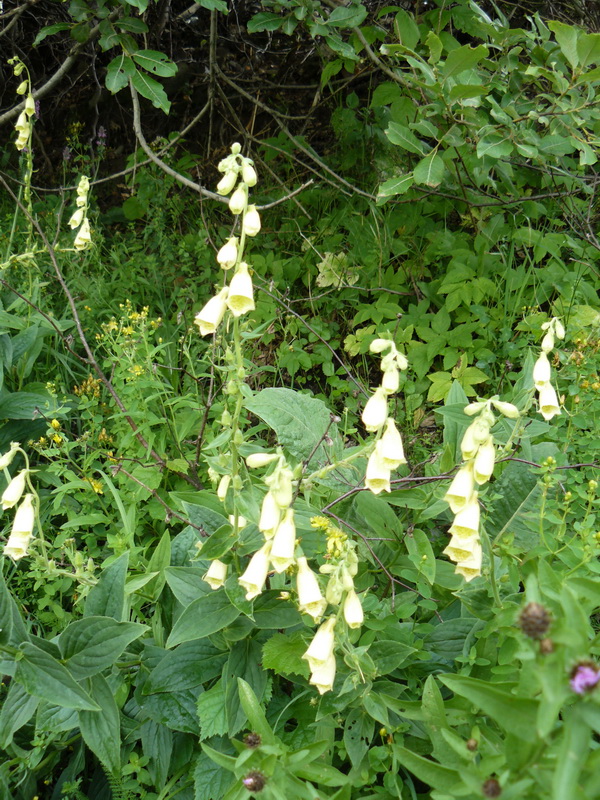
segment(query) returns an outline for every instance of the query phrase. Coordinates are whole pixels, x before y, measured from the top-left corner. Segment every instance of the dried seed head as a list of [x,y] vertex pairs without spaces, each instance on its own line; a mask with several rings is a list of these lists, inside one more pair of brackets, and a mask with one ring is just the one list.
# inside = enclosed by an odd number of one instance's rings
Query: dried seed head
[[478,742],[475,738],[471,738],[466,741],[466,746],[469,751],[474,752],[478,749]]
[[258,793],[264,789],[266,782],[265,776],[260,771],[252,770],[242,780],[243,784],[250,793]]
[[500,784],[496,778],[491,777],[486,780],[483,784],[481,788],[483,796],[487,798],[497,798],[501,796],[502,790]]
[[551,618],[549,612],[543,605],[534,602],[530,602],[524,607],[519,618],[519,625],[524,634],[533,639],[541,639],[547,632],[551,623]]
[[261,737],[258,733],[254,732],[250,732],[243,739],[244,743],[248,748],[253,749],[259,747],[261,744]]
[[554,641],[550,638],[545,638],[540,640],[539,648],[541,655],[548,655],[554,652]]

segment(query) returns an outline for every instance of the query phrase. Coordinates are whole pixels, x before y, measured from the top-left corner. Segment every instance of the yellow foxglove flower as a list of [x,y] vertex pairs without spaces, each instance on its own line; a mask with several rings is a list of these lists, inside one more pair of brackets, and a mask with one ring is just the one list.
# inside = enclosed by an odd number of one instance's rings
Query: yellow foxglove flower
[[266,485],[268,486],[273,497],[280,509],[286,509],[291,505],[293,498],[293,474],[290,468],[285,465],[275,469],[275,471],[264,479]]
[[294,511],[290,507],[285,513],[277,528],[273,537],[270,558],[272,566],[277,573],[281,573],[293,564],[295,560],[294,555],[296,543],[296,529],[294,521]]
[[519,417],[520,413],[517,407],[511,403],[506,402],[492,399],[492,403],[494,406],[501,414],[510,419],[515,419]]
[[242,180],[250,187],[256,186],[257,181],[257,177],[256,172],[254,168],[250,159],[243,158],[242,163]]
[[549,383],[551,378],[551,366],[546,353],[542,351],[535,364],[533,370],[533,378],[536,390],[540,390],[544,384]]
[[75,209],[76,210],[69,219],[68,224],[71,229],[75,229],[81,225],[83,221],[85,210],[83,207]]
[[450,534],[455,534],[460,537],[470,537],[479,532],[480,509],[477,497],[477,492],[473,492],[470,500],[456,515],[452,525],[449,530]]
[[4,548],[4,554],[16,560],[20,559],[26,555],[33,531],[35,520],[35,514],[33,506],[33,494],[29,493],[25,495],[21,504],[17,509],[9,538]]
[[311,671],[323,666],[330,660],[334,652],[335,638],[334,629],[335,631],[336,618],[332,616],[328,618],[325,622],[321,624],[307,650],[303,655],[302,658],[308,661]]
[[238,174],[236,170],[227,170],[217,185],[216,190],[218,194],[224,196],[229,194],[233,190],[238,179]]
[[28,120],[27,116],[23,110],[19,116],[16,124],[15,125],[15,130],[17,131],[18,135],[15,145],[18,150],[24,149],[27,145],[31,128],[30,122]]
[[383,491],[391,492],[390,479],[390,469],[383,464],[379,456],[377,449],[375,449],[369,458],[365,478],[365,485],[372,493],[377,494]]
[[269,559],[271,543],[267,542],[252,557],[244,573],[238,580],[239,584],[247,591],[245,596],[247,600],[252,600],[262,592],[269,570]]
[[14,507],[20,500],[25,489],[28,470],[24,469],[15,476],[10,482],[4,491],[1,500],[3,510],[4,510]]
[[228,566],[219,560],[217,559],[212,561],[210,566],[202,579],[207,582],[213,590],[217,590],[223,586],[227,576]]
[[255,205],[249,205],[246,210],[243,220],[243,230],[246,235],[250,237],[256,236],[259,232],[261,228],[261,223],[260,216]]
[[24,111],[29,118],[35,114],[35,101],[30,91],[27,97],[25,103],[25,107]]
[[553,329],[555,334],[559,339],[563,340],[565,336],[565,331],[564,327],[562,323],[557,317],[553,318],[554,325]]
[[469,416],[473,416],[483,410],[487,404],[483,401],[477,401],[469,404],[463,409],[463,413]]
[[241,214],[245,210],[247,205],[248,193],[246,184],[242,183],[236,188],[229,201],[229,208],[232,214],[237,215]]
[[344,602],[343,611],[345,621],[350,628],[359,628],[363,623],[364,619],[364,615],[361,603],[356,591],[352,588],[347,594]]
[[231,480],[231,475],[227,474],[221,477],[218,485],[217,492],[217,496],[220,501],[224,503]]
[[209,300],[201,310],[196,314],[194,322],[199,328],[200,334],[203,336],[215,333],[215,332],[222,320],[227,307],[228,287],[224,287],[220,292]]
[[84,250],[91,242],[91,233],[89,220],[85,217],[74,241],[74,247],[78,250]]
[[544,336],[542,340],[541,347],[542,351],[547,354],[547,353],[551,352],[554,347],[554,336],[553,331],[549,330]]
[[363,410],[361,418],[367,431],[374,432],[379,430],[385,423],[388,416],[388,404],[385,390],[379,387],[367,402]]
[[468,537],[462,537],[453,535],[448,545],[443,551],[450,559],[456,562],[460,562],[468,560],[471,556],[480,546],[480,542],[478,534],[474,534]]
[[474,461],[473,472],[475,482],[480,485],[484,484],[491,478],[494,469],[496,452],[492,435],[480,445]]
[[274,535],[279,525],[281,518],[281,510],[270,490],[264,496],[261,508],[261,513],[258,525],[259,530],[263,533],[266,539],[271,539]]
[[332,689],[334,683],[336,671],[336,664],[335,655],[332,653],[330,657],[322,665],[318,665],[311,671],[310,684],[315,686],[321,695]]
[[29,84],[28,80],[23,80],[19,85],[16,90],[17,95],[23,95],[27,92]]
[[478,544],[468,558],[459,562],[455,569],[455,574],[460,574],[469,583],[472,579],[481,575],[482,552],[480,542]]
[[385,429],[381,438],[376,446],[377,455],[382,466],[392,470],[397,469],[398,466],[406,463],[401,436],[392,418],[388,418]]
[[250,455],[246,459],[246,466],[250,469],[260,468],[266,466],[279,458],[278,454],[268,453],[255,453]]
[[390,348],[393,344],[391,340],[379,338],[375,338],[371,343],[369,347],[370,351],[374,353],[381,353]]
[[327,602],[321,592],[318,581],[314,573],[309,566],[306,558],[302,556],[297,559],[298,572],[296,577],[297,585],[298,603],[300,612],[310,615],[317,622],[321,618],[327,606]]
[[486,419],[476,418],[466,430],[460,445],[463,458],[467,460],[474,458],[481,443],[486,440],[489,435],[490,425]]
[[557,395],[555,390],[551,383],[545,383],[539,390],[539,408],[540,412],[546,421],[550,420],[555,416],[561,413],[560,407]]
[[16,442],[11,442],[10,450],[3,454],[0,458],[0,469],[6,469],[12,462],[16,453],[20,446],[20,443]]
[[217,254],[217,260],[221,267],[225,270],[229,269],[235,265],[238,257],[238,247],[239,241],[237,237],[230,237],[227,241],[220,249]]
[[249,273],[247,263],[241,262],[231,281],[226,302],[230,310],[236,318],[254,309],[255,305],[253,295],[253,289],[252,280]]
[[392,394],[398,391],[399,385],[399,369],[395,366],[392,367],[384,371],[381,386],[384,390],[386,394]]
[[473,472],[473,460],[461,467],[454,477],[450,486],[444,497],[444,499],[449,505],[453,513],[455,514],[465,507],[471,498],[475,487]]

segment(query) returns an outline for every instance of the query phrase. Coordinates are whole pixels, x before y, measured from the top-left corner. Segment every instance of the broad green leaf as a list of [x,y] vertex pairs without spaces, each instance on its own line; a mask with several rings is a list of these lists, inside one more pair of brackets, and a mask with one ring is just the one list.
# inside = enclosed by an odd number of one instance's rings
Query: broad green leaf
[[399,43],[411,50],[415,49],[420,39],[420,31],[413,16],[403,9],[400,9],[396,14],[394,22],[394,32],[398,38]]
[[142,752],[150,759],[147,768],[154,783],[157,788],[164,787],[168,778],[173,750],[174,733],[167,727],[159,724],[153,720],[146,720],[142,726],[141,730]]
[[413,133],[408,127],[392,121],[389,125],[385,132],[387,137],[391,143],[401,147],[409,152],[420,155],[424,155],[425,151],[425,146]]
[[379,84],[374,90],[371,97],[370,107],[374,108],[389,105],[396,101],[401,100],[402,94],[399,85],[391,81],[386,81]]
[[202,559],[211,560],[220,558],[231,550],[238,540],[238,536],[234,535],[234,530],[231,523],[224,524],[207,539],[203,541],[202,548]]
[[413,185],[414,181],[413,173],[389,179],[380,184],[378,189],[377,196],[378,198],[385,198],[405,193]]
[[339,5],[332,11],[327,20],[327,24],[335,27],[350,28],[359,26],[365,19],[367,15],[367,9],[363,6],[354,4],[347,6]]
[[31,47],[35,47],[41,43],[46,37],[65,30],[68,30],[72,27],[70,23],[57,23],[52,25],[46,26],[41,29],[36,36]]
[[0,712],[0,749],[4,750],[8,748],[12,741],[14,733],[26,724],[35,712],[39,702],[39,698],[29,694],[25,687],[16,681],[12,681],[4,698]]
[[552,784],[552,800],[577,800],[581,797],[580,780],[581,773],[589,753],[592,736],[592,731],[577,706],[567,710],[563,712],[563,720],[562,734]]
[[374,720],[361,708],[353,708],[349,713],[345,720],[343,739],[348,756],[353,766],[358,768],[369,749],[370,744],[373,737],[374,727]]
[[104,678],[100,675],[95,675],[88,683],[91,697],[101,709],[97,711],[79,710],[79,724],[82,736],[86,744],[108,771],[115,776],[120,774],[121,761],[120,754],[121,739],[119,711],[115,701],[113,692]]
[[413,173],[414,183],[421,185],[426,185],[432,187],[437,187],[442,181],[445,171],[445,165],[443,159],[433,150],[415,166]]
[[277,741],[269,724],[258,700],[251,686],[242,678],[238,677],[237,682],[240,701],[249,723],[249,727],[260,735],[265,744],[271,744]]
[[164,53],[152,50],[139,50],[132,54],[132,58],[138,65],[151,74],[163,77],[173,77],[177,72],[178,68],[176,64],[169,59]]
[[452,787],[460,782],[460,776],[459,772],[451,768],[440,765],[429,759],[416,754],[412,751],[408,749],[392,743],[391,747],[400,765],[414,775],[421,781],[433,788],[439,790],[443,790],[446,794],[452,791]]
[[197,737],[199,733],[199,729],[196,706],[198,697],[198,688],[189,690],[168,692],[149,695],[144,698],[142,705],[145,714],[160,725],[164,725],[171,730],[192,734]]
[[385,675],[392,672],[406,662],[413,653],[416,652],[415,648],[403,643],[385,639],[376,639],[369,647],[368,653],[375,665],[378,675]]
[[229,14],[229,9],[226,0],[200,0],[200,6],[206,9],[211,10],[215,10],[225,14]]
[[586,68],[592,64],[600,62],[600,33],[590,33],[588,34],[580,32],[577,48],[578,57],[582,68]]
[[224,628],[236,619],[241,612],[232,605],[223,590],[218,591],[195,600],[185,609],[175,624],[167,641],[166,647],[170,648],[187,641],[203,638]]
[[301,623],[301,617],[295,606],[291,603],[284,603],[279,597],[279,593],[275,591],[266,591],[254,600],[253,615],[254,625],[260,629],[283,629],[295,626]]
[[263,644],[262,661],[264,669],[271,669],[279,675],[288,676],[294,674],[300,675],[308,679],[310,672],[307,661],[302,658],[308,646],[300,631],[290,634],[276,633]]
[[510,155],[513,149],[513,145],[508,137],[503,137],[499,134],[489,134],[480,139],[477,144],[477,155],[479,159],[487,156],[493,158],[500,158]]
[[138,9],[140,13],[144,13],[147,9],[150,0],[123,0],[127,4]]
[[28,693],[54,704],[79,710],[99,711],[99,707],[74,679],[68,670],[52,656],[33,644],[25,643],[21,645],[23,657],[18,663],[15,679],[24,686]]
[[116,20],[114,24],[121,30],[139,34],[148,32],[148,26],[142,19],[134,17],[125,17]]
[[247,27],[248,31],[250,34],[263,31],[271,31],[279,29],[282,25],[284,18],[279,14],[271,12],[260,12],[252,17],[249,21]]
[[464,697],[488,715],[499,725],[520,739],[529,742],[536,742],[536,720],[538,711],[539,701],[529,697],[521,697],[485,681],[462,675],[443,674],[437,677],[456,694]]
[[486,58],[489,52],[487,47],[480,45],[474,48],[468,45],[451,50],[447,57],[444,65],[442,69],[442,74],[445,80],[451,77],[459,74],[474,67],[484,58]]
[[455,84],[450,90],[449,95],[450,101],[458,101],[483,96],[489,92],[489,87],[476,84]]
[[325,463],[328,458],[330,447],[321,441],[326,431],[331,439],[337,438],[337,426],[331,423],[332,414],[323,401],[287,388],[266,388],[245,402],[246,409],[260,418],[276,433],[278,440],[292,455],[300,460],[306,460],[317,447],[314,457],[315,461]]
[[228,729],[225,699],[225,689],[220,679],[214,686],[200,694],[197,703],[197,711],[200,724],[200,740],[211,738],[214,736],[221,736],[227,733]]
[[432,585],[435,579],[436,565],[435,558],[431,544],[425,532],[416,528],[411,534],[405,535],[404,539],[409,555],[411,561],[417,569],[426,579]]
[[143,688],[143,695],[160,692],[179,691],[193,688],[211,680],[221,673],[222,667],[227,658],[228,654],[217,648],[206,638],[187,642],[166,653],[150,674]]
[[41,394],[26,392],[15,392],[13,393],[3,392],[0,398],[0,419],[23,420],[34,420],[41,412],[42,416],[52,418],[55,414],[57,408],[56,399],[47,394]]
[[111,617],[119,622],[123,621],[125,610],[125,584],[127,573],[129,553],[125,552],[103,570],[96,585],[92,587],[85,601],[84,617],[98,616]]
[[108,66],[105,79],[106,88],[112,93],[116,93],[129,84],[129,79],[135,72],[135,66],[131,58],[123,53],[112,59]]
[[578,39],[582,32],[576,27],[554,20],[550,20],[546,23],[550,29],[555,35],[555,37],[563,54],[573,69],[577,67],[579,63],[578,46]]
[[213,800],[214,797],[223,797],[227,790],[234,780],[233,774],[222,766],[218,765],[208,756],[206,752],[202,752],[198,757],[194,770],[195,800]]
[[137,92],[150,101],[154,107],[159,109],[168,114],[171,104],[162,85],[157,81],[146,74],[135,70],[131,78],[132,83]]
[[196,600],[213,592],[209,585],[202,577],[207,571],[198,567],[170,567],[165,570],[166,579],[171,590],[177,599],[184,607]]
[[62,655],[67,667],[77,680],[94,675],[113,665],[128,645],[147,631],[147,626],[138,623],[118,622],[110,617],[100,616],[90,616],[73,622],[62,632],[58,640]]
[[425,43],[429,49],[430,54],[428,60],[430,64],[434,65],[439,62],[443,48],[443,44],[440,38],[433,31],[429,31],[425,40]]

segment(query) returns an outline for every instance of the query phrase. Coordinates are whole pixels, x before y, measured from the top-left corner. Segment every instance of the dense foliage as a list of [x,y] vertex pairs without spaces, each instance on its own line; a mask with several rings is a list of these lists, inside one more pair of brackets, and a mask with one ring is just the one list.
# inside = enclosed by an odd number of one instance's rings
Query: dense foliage
[[278,0],[254,6],[207,0],[187,6],[141,0],[50,0],[2,9],[0,43],[11,42],[0,121],[7,134],[0,165],[0,457],[4,541],[0,582],[0,798],[139,798],[150,800],[361,800],[487,798],[577,800],[597,798],[600,664],[598,558],[598,419],[600,412],[600,336],[598,204],[600,37],[584,2],[574,18],[463,0],[426,2],[414,9],[312,0]]

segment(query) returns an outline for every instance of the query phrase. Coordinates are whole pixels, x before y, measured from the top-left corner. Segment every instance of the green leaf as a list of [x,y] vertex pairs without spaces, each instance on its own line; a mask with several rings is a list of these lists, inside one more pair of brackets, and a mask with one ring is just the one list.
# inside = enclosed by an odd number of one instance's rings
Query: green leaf
[[385,675],[392,672],[406,662],[413,653],[416,652],[415,648],[403,643],[384,639],[376,639],[369,647],[368,653],[375,664],[378,675]]
[[577,46],[577,51],[580,63],[583,69],[593,64],[600,62],[600,34],[596,33],[580,33],[579,40]]
[[199,598],[191,603],[183,612],[175,624],[167,641],[166,647],[170,648],[187,641],[203,638],[224,628],[234,621],[239,616],[240,611],[232,605],[223,590],[218,591]]
[[453,76],[473,68],[480,61],[488,56],[488,48],[483,45],[479,45],[473,48],[468,44],[450,51],[442,69],[442,74],[445,80]]
[[0,419],[23,420],[32,420],[41,414],[44,417],[53,417],[57,408],[56,399],[47,394],[41,394],[26,392],[16,392],[12,393],[4,392],[0,399]]
[[200,6],[206,9],[211,10],[215,10],[225,14],[229,14],[229,9],[226,0],[200,0]]
[[413,172],[414,181],[416,184],[437,187],[442,181],[445,171],[445,165],[443,159],[434,150],[417,164]]
[[429,759],[416,754],[410,750],[392,743],[391,747],[398,761],[402,766],[413,774],[421,781],[433,788],[439,790],[443,790],[445,794],[452,792],[452,787],[460,782],[460,777],[459,772],[453,769],[440,765]]
[[584,720],[579,708],[575,707],[563,712],[563,722],[562,733],[557,760],[552,782],[552,800],[577,800],[581,797],[580,776],[590,751],[592,732],[589,726]]
[[221,527],[207,539],[203,541],[201,559],[211,560],[220,558],[231,550],[238,540],[238,536],[234,535],[234,530],[231,524],[227,523]]
[[425,532],[416,528],[411,534],[407,534],[404,539],[409,555],[411,561],[417,569],[426,579],[430,584],[434,584],[436,569],[436,565],[435,558],[431,544]]
[[77,684],[68,670],[54,658],[43,650],[33,644],[25,643],[20,646],[23,657],[18,663],[15,679],[24,686],[28,693],[56,705],[79,710],[87,710],[98,711],[99,707],[85,691]]
[[247,717],[251,729],[259,734],[265,744],[271,744],[277,741],[277,737],[275,737],[257,698],[251,686],[239,676],[237,679],[239,698],[243,709]]
[[171,104],[162,85],[157,81],[144,73],[135,70],[131,78],[133,86],[139,94],[151,101],[153,106],[168,114]]
[[177,65],[173,62],[162,52],[151,50],[140,50],[132,54],[133,60],[141,67],[149,73],[162,77],[172,77],[177,73],[178,69]]
[[12,681],[6,695],[3,700],[0,712],[0,749],[4,750],[8,748],[12,741],[14,733],[26,724],[35,712],[39,702],[39,698],[29,694],[25,687],[16,681]]
[[429,31],[425,40],[426,45],[429,49],[430,54],[428,60],[430,64],[434,65],[439,62],[443,48],[443,44],[440,38],[433,31]]
[[217,736],[221,736],[227,733],[228,729],[225,699],[225,689],[220,679],[213,687],[204,692],[198,697],[197,706],[197,711],[201,729],[200,736],[201,740]]
[[400,194],[404,194],[414,183],[413,173],[390,179],[380,184],[378,189],[377,198],[384,198]]
[[119,622],[124,619],[125,609],[125,585],[128,566],[129,553],[125,552],[103,570],[96,585],[92,587],[85,601],[84,617],[97,616],[111,617]]
[[36,36],[33,42],[32,46],[35,47],[41,43],[47,36],[53,35],[61,31],[68,30],[72,27],[70,23],[57,23],[52,25],[46,26],[41,29]]
[[388,139],[391,143],[401,147],[409,152],[420,155],[424,155],[425,148],[422,142],[416,138],[412,131],[407,126],[391,121],[385,133]]
[[346,719],[343,737],[344,745],[348,754],[349,759],[354,767],[358,767],[369,749],[370,744],[373,737],[374,725],[374,720],[360,708],[351,709]]
[[394,28],[400,44],[411,50],[415,49],[420,39],[420,31],[413,16],[403,9],[400,9],[396,14]]
[[222,753],[212,748],[205,744],[202,744],[203,752],[215,763],[224,768],[233,772],[235,770],[236,758]]
[[115,20],[114,23],[119,29],[127,32],[139,34],[147,33],[149,29],[147,24],[142,19],[134,17],[123,17],[123,18]]
[[145,714],[160,725],[164,725],[171,730],[179,731],[197,736],[199,733],[199,729],[196,706],[198,697],[198,689],[176,691],[154,694],[144,697],[141,705]]
[[278,440],[292,455],[300,460],[306,460],[318,444],[318,447],[313,457],[316,462],[327,463],[330,447],[321,441],[326,430],[331,439],[337,438],[337,426],[331,423],[331,413],[323,401],[287,388],[266,388],[245,402],[246,409],[257,416],[276,432]]
[[477,157],[482,158],[486,156],[493,158],[499,158],[507,156],[511,154],[513,150],[513,145],[508,137],[503,137],[499,134],[490,134],[480,139],[477,144]]
[[363,6],[354,4],[347,6],[338,6],[332,11],[327,20],[327,24],[336,27],[350,28],[359,26],[365,19],[367,15],[367,9]]
[[206,752],[201,752],[197,760],[194,771],[195,800],[212,800],[216,797],[223,797],[234,780],[234,776],[227,770],[217,764],[208,756]]
[[250,34],[265,31],[271,31],[279,29],[282,25],[285,18],[279,14],[271,12],[260,12],[252,17],[248,22],[247,29]]
[[581,33],[576,27],[554,20],[548,20],[547,25],[554,34],[556,39],[563,54],[572,68],[576,68],[579,64],[578,47],[578,40]]
[[300,631],[290,634],[276,633],[263,644],[262,657],[262,664],[265,669],[271,669],[278,674],[286,677],[293,674],[299,674],[308,680],[310,673],[307,661],[301,658],[307,649],[307,644]]
[[104,766],[115,776],[120,774],[121,763],[120,752],[121,740],[119,711],[115,701],[113,692],[104,678],[96,674],[89,682],[90,694],[99,707],[99,711],[79,710],[79,724],[82,736],[86,744]]
[[140,13],[144,13],[147,9],[150,0],[124,0],[124,2],[133,7],[138,9]]
[[58,640],[62,655],[66,661],[66,665],[76,679],[80,679],[92,676],[113,665],[128,645],[148,630],[147,626],[138,623],[118,622],[110,617],[98,616],[91,616],[72,622],[61,634]]
[[402,99],[402,94],[398,84],[390,81],[386,81],[379,84],[374,90],[371,97],[370,107],[373,108],[389,105]]
[[221,673],[222,667],[226,660],[227,654],[215,647],[209,640],[200,639],[187,642],[166,653],[150,674],[143,688],[143,695],[160,692],[181,691],[194,688],[213,679]]
[[536,742],[536,719],[540,702],[529,697],[521,697],[485,681],[462,675],[442,674],[437,677],[456,694],[464,697],[492,718],[499,725],[520,739],[529,742]]
[[185,607],[194,601],[209,594],[213,591],[203,578],[206,570],[195,567],[170,567],[165,570],[165,576],[171,590],[179,602]]
[[110,62],[107,68],[105,83],[106,87],[111,93],[115,94],[123,88],[128,85],[129,78],[133,76],[136,70],[135,65],[130,57],[122,53]]
[[264,592],[254,601],[253,612],[254,625],[260,629],[283,629],[295,626],[301,623],[301,617],[295,606],[288,602],[283,602],[279,596],[279,592],[273,590]]

